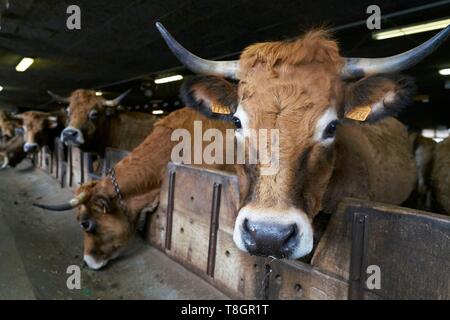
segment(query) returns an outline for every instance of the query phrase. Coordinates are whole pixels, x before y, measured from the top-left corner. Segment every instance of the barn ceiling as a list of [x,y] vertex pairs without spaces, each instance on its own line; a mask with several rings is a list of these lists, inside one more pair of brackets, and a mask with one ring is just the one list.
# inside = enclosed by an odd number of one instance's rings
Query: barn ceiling
[[[124,103],[131,106],[167,102],[166,109],[174,108],[179,83],[155,86],[152,81],[156,76],[173,73],[189,74],[170,53],[154,26],[155,21],[161,21],[180,42],[192,51],[205,58],[236,58],[244,47],[257,41],[275,40],[295,37],[313,26],[327,26],[335,29],[335,36],[340,42],[343,55],[373,57],[391,55],[411,48],[434,35],[437,31],[379,41],[373,40],[365,24],[366,8],[373,3],[380,6],[383,19],[381,27],[386,28],[450,16],[450,1],[430,1],[400,0],[394,1],[352,0],[344,1],[320,0],[308,1],[286,0],[271,1],[229,0],[171,0],[155,1],[133,0],[126,1],[108,0],[0,0],[0,84],[4,89],[0,93],[0,102],[2,108],[31,109],[49,109],[54,107],[45,91],[49,89],[60,94],[65,95],[78,88],[90,88],[101,89],[109,96],[113,96],[123,90],[133,87],[133,92]],[[418,102],[401,116],[404,120],[418,125],[439,124],[450,124],[450,89],[444,89],[444,82],[450,78],[438,74],[439,68],[450,67],[450,39],[438,51],[408,72],[417,78],[419,94],[430,96],[427,103]],[[77,4],[81,9],[81,30],[67,30],[67,6]],[[22,57],[34,57],[36,62],[25,72],[21,73],[15,71],[15,67]]]

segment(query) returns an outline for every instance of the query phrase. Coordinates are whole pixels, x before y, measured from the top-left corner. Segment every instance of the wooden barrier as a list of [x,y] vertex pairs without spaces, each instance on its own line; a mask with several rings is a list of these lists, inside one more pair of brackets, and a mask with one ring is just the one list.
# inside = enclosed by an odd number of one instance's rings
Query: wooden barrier
[[59,144],[61,144],[61,142],[59,138],[55,138],[54,142],[53,153],[51,154],[52,160],[52,167],[51,174],[53,178],[58,179],[59,175],[59,151],[58,153]]
[[159,209],[150,217],[148,236],[151,243],[165,252],[172,258],[230,296],[236,298],[254,299],[263,297],[264,289],[262,276],[264,259],[250,256],[237,248],[232,239],[234,224],[239,203],[239,188],[237,177],[223,172],[214,171],[169,163],[167,172],[168,178],[164,181],[161,192]]
[[41,168],[49,174],[51,174],[52,166],[52,153],[48,146],[44,146],[41,150],[40,154],[41,156]]
[[[311,265],[296,261],[279,261],[269,264],[272,269],[269,282],[269,298],[274,299],[416,299],[450,299],[450,223],[450,217],[430,213],[406,208],[346,198],[341,204],[338,210],[332,217],[329,225],[314,254]],[[379,268],[380,288],[368,287],[367,283],[374,284],[369,278],[377,272],[370,268]]]
[[[252,257],[238,250],[231,239],[239,202],[238,182],[236,176],[182,165],[168,164],[167,179],[163,182],[158,210],[150,216],[147,230],[150,243],[233,298],[262,299],[450,299],[450,217],[389,205],[352,199],[345,199],[330,220],[312,255],[311,262]],[[368,266],[380,267],[380,288],[367,287],[367,282],[373,271],[368,272]]]

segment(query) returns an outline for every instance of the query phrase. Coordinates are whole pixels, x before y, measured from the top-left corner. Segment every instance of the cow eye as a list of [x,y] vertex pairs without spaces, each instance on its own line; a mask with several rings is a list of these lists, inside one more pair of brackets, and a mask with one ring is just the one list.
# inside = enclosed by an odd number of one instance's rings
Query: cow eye
[[89,233],[93,233],[95,230],[95,224],[94,220],[90,219],[85,219],[80,222],[80,225],[84,230],[85,231]]
[[335,135],[338,123],[337,119],[329,123],[325,129],[323,135],[323,139],[333,138]]
[[242,125],[240,119],[236,117],[233,117],[233,121],[236,128],[237,129],[241,129],[242,127]]
[[89,114],[89,118],[92,120],[96,120],[98,117],[98,111],[96,110],[91,110]]
[[24,133],[24,128],[22,127],[18,127],[20,128],[15,128],[15,134],[18,135],[23,135]]

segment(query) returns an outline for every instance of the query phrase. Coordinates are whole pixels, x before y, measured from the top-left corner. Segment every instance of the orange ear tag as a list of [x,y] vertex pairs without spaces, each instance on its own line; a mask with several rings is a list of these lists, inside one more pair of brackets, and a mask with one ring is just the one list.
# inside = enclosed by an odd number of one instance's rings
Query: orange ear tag
[[345,117],[351,119],[359,121],[365,121],[370,113],[371,113],[372,109],[370,105],[367,105],[363,106],[359,106],[352,109],[345,114]]
[[231,110],[226,106],[225,106],[218,104],[212,104],[212,112],[220,114],[231,114]]

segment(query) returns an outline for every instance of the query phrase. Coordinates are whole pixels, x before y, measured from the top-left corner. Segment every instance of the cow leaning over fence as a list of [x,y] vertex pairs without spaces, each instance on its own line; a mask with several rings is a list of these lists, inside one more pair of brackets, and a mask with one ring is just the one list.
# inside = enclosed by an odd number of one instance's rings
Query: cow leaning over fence
[[111,100],[107,100],[102,96],[97,96],[94,90],[77,89],[68,97],[61,97],[49,91],[50,95],[59,102],[68,104],[67,111],[69,119],[67,126],[61,133],[61,141],[67,144],[79,147],[82,151],[96,153],[102,158],[107,147],[130,151],[139,145],[150,133],[157,118],[153,115],[141,112],[122,112],[117,110],[121,101],[126,95],[128,91],[116,98]]
[[[234,228],[234,242],[242,250],[251,254],[296,259],[309,254],[313,247],[313,235],[312,220],[320,210],[332,213],[342,198],[347,196],[399,205],[407,199],[414,187],[416,179],[415,166],[406,128],[392,117],[410,103],[413,85],[408,77],[390,74],[407,68],[422,60],[442,43],[450,33],[450,26],[417,48],[392,57],[367,59],[341,57],[338,45],[323,29],[309,32],[301,38],[293,40],[254,44],[245,49],[238,61],[210,61],[197,57],[183,48],[158,22],[157,27],[171,50],[183,64],[194,72],[204,74],[185,82],[181,90],[184,102],[211,117],[216,116],[214,110],[219,105],[228,110],[228,120],[236,125],[236,138],[241,144],[249,139],[248,132],[262,129],[277,132],[279,137],[279,170],[270,176],[262,174],[264,166],[260,164],[245,166],[240,179],[247,181],[248,191],[239,211]],[[240,80],[237,85],[224,79],[224,77]]]

